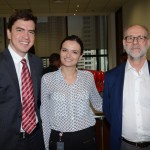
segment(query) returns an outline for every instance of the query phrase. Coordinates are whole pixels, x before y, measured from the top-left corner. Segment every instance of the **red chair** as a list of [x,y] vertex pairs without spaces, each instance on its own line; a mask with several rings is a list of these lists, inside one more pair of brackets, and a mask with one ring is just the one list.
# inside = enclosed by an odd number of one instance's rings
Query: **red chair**
[[96,82],[96,86],[99,92],[103,92],[104,84],[104,72],[100,71],[97,71],[96,76],[97,76],[96,79],[95,84]]
[[90,70],[86,70],[89,71],[93,74],[96,86],[99,93],[103,92],[104,84],[104,72],[102,71]]

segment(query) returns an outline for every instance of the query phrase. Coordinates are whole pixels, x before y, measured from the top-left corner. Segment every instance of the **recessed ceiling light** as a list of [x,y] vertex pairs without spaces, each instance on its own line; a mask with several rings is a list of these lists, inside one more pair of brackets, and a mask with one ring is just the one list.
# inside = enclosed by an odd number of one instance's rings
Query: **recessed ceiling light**
[[64,0],[53,0],[54,3],[64,3]]

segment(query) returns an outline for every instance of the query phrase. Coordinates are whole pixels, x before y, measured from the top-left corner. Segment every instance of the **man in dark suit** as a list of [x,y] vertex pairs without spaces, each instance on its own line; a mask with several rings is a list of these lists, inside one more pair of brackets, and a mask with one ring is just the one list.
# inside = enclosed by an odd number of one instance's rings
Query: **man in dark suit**
[[48,67],[44,69],[43,74],[49,73],[50,72],[57,71],[61,65],[60,56],[58,53],[52,53],[49,58],[49,66]]
[[[44,145],[43,134],[41,124],[41,120],[39,110],[37,103],[40,99],[40,85],[42,73],[42,63],[40,59],[34,55],[28,52],[34,43],[37,18],[33,16],[31,10],[16,10],[10,17],[8,22],[7,35],[9,42],[8,48],[5,49],[0,55],[0,150],[44,150]],[[23,119],[22,114],[22,107],[23,99],[21,87],[22,87],[21,74],[23,64],[21,62],[22,58],[26,59],[27,64],[29,71],[31,75],[31,79],[33,84],[33,92],[34,98],[33,107],[35,119],[35,125],[31,133],[27,133],[23,127],[22,122]]]
[[129,27],[124,31],[124,35],[123,44],[128,56],[127,62],[126,62],[115,68],[105,73],[104,87],[103,100],[103,108],[104,114],[110,125],[110,150],[139,150],[140,147],[143,150],[150,150],[150,74],[150,62],[146,59],[147,51],[150,46],[149,32],[147,28],[143,26],[139,25],[134,25]]

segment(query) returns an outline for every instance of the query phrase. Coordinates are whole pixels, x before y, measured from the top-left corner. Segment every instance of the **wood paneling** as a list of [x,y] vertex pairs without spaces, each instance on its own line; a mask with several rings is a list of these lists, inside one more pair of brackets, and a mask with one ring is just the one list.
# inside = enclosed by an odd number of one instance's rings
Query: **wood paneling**
[[96,127],[95,125],[96,134],[98,142],[98,146],[99,150],[109,150],[109,125],[105,118],[101,119],[98,119],[97,117],[96,122]]

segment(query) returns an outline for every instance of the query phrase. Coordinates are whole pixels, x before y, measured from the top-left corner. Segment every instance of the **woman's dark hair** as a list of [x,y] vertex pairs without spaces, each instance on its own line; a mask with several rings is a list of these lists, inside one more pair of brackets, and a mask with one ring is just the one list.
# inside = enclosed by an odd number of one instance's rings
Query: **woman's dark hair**
[[75,41],[80,45],[81,49],[81,56],[83,53],[84,48],[82,40],[77,36],[75,35],[71,35],[69,36],[68,36],[62,41],[60,45],[60,49],[61,49],[64,42],[67,41]]
[[7,28],[11,31],[13,25],[17,20],[21,19],[27,21],[32,20],[35,24],[36,26],[37,22],[37,17],[33,15],[31,10],[29,9],[24,9],[20,10],[15,10],[15,11],[9,18]]

